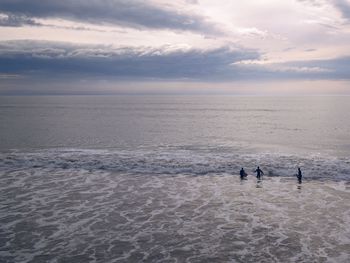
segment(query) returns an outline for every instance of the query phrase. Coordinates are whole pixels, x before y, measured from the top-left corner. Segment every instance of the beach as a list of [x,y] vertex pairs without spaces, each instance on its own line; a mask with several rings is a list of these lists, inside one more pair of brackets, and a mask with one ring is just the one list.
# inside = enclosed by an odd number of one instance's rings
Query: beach
[[198,0],[88,0],[80,1],[0,0],[0,263],[350,263],[350,0],[222,1]]
[[348,262],[350,246],[350,194],[350,183],[344,182],[306,180],[300,186],[294,178],[267,177],[259,184],[254,176],[248,176],[248,180],[240,181],[239,176],[227,174],[209,174],[204,176],[178,175],[173,176],[148,174],[136,175],[121,173],[78,171],[58,171],[54,172],[50,169],[38,169],[28,173],[22,171],[1,174],[1,230],[2,234],[0,252],[3,262],[193,262]]
[[[288,98],[258,97],[128,96],[117,96],[35,97],[1,97],[0,126],[0,149],[0,257],[2,262],[335,262],[350,262],[350,193],[349,124],[342,114],[335,114],[350,105],[348,97],[294,97]],[[258,184],[254,172],[258,164],[264,172],[263,180]],[[239,180],[239,171],[243,166],[248,175],[248,180]],[[302,167],[303,183],[297,184],[297,167]]]

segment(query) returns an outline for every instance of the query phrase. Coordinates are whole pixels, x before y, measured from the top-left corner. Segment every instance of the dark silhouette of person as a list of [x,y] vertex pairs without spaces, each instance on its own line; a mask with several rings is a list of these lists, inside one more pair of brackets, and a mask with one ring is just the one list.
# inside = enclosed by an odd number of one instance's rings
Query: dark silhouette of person
[[255,171],[257,174],[257,176],[256,176],[258,180],[260,180],[262,175],[264,175],[263,171],[259,168],[259,165]]
[[242,180],[246,178],[247,176],[247,175],[243,168],[241,168],[240,173],[240,179]]
[[298,167],[298,174],[296,174],[298,181],[299,184],[303,183],[302,182],[302,173],[300,167]]

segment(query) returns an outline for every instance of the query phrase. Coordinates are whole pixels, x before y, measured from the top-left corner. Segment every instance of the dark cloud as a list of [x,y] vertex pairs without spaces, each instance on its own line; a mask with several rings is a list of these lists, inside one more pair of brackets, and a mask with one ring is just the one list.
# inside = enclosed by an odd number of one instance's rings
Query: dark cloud
[[344,0],[333,0],[333,2],[336,8],[341,12],[343,17],[348,20],[350,19],[350,3],[348,1]]
[[14,15],[11,14],[7,15],[0,17],[0,26],[7,27],[19,27],[25,25],[39,26],[40,24],[36,22],[32,19],[26,16],[20,15]]
[[10,14],[8,15],[0,15],[0,27],[12,27],[33,26],[43,26],[58,29],[65,29],[83,31],[107,32],[115,32],[122,33],[125,31],[121,30],[106,30],[84,26],[69,26],[59,25],[40,23],[31,18],[28,17],[23,15],[14,15]]
[[337,58],[325,60],[297,61],[285,63],[265,64],[253,63],[260,60],[262,55],[253,50],[225,47],[207,50],[182,48],[171,46],[165,46],[158,48],[145,47],[141,48],[128,47],[120,48],[115,48],[111,46],[95,45],[79,45],[64,43],[37,41],[6,41],[0,43],[0,74],[7,76],[11,75],[34,78],[43,80],[54,77],[58,79],[63,78],[76,79],[89,77],[102,79],[125,80],[164,80],[171,81],[175,80],[186,81],[221,81],[250,80],[254,81],[265,80],[287,80],[310,79],[316,80],[325,79],[350,79],[350,57]]
[[108,46],[74,45],[65,43],[28,41],[6,41],[0,43],[0,73],[12,74],[39,75],[60,75],[64,74],[74,76],[91,75],[98,76],[106,76],[116,78],[140,79],[144,78],[167,79],[206,79],[213,80],[223,78],[239,78],[241,73],[238,68],[236,68],[230,64],[243,60],[259,59],[260,54],[255,51],[251,50],[223,47],[209,50],[187,49],[170,46],[164,46],[160,48],[134,48],[130,47],[120,48],[115,48]]
[[258,81],[259,80],[350,80],[350,57],[348,56],[330,59],[316,60],[294,61],[279,63],[269,63],[261,64],[260,61],[244,61],[236,63],[238,68],[237,71],[244,75],[246,79]]
[[338,58],[318,60],[294,61],[284,63],[280,63],[270,64],[255,70],[265,72],[266,74],[270,74],[271,79],[308,80],[350,80],[350,57],[338,57]]
[[183,10],[175,10],[168,7],[166,8],[154,5],[147,1],[131,0],[79,0],[73,1],[67,0],[53,1],[31,0],[0,0],[0,12],[7,14],[14,17],[41,18],[61,18],[71,20],[96,24],[107,24],[118,25],[136,28],[184,30],[199,32],[203,33],[216,34],[220,32],[216,25],[208,21],[206,17],[197,14],[186,12]]
[[350,59],[349,55],[344,57],[340,57],[331,59],[316,60],[304,61],[298,61],[287,63],[285,64],[288,66],[299,68],[303,74],[301,75],[307,77],[305,78],[320,79],[346,80],[350,80]]

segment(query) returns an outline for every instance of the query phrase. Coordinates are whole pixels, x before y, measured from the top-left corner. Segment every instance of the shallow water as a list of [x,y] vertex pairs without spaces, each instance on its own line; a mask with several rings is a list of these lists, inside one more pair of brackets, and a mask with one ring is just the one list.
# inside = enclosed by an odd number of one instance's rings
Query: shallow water
[[258,185],[255,178],[250,175],[247,181],[240,181],[237,176],[225,174],[213,174],[204,176],[178,175],[171,176],[167,175],[112,173],[101,171],[90,172],[85,170],[59,170],[37,168],[30,171],[24,170],[1,173],[0,186],[1,199],[0,214],[1,227],[0,254],[3,262],[178,262],[350,262],[350,184],[343,182],[306,180],[301,186],[297,184],[295,178],[279,177],[266,177]]
[[[211,96],[61,96],[43,97],[0,97],[0,262],[269,262],[350,262],[350,248],[350,123],[347,118],[350,107],[350,97],[249,97]],[[264,181],[258,185],[253,171],[258,164],[265,173]],[[305,178],[303,184],[298,185],[294,176],[299,165]],[[247,181],[240,182],[238,175],[241,166],[249,173]]]

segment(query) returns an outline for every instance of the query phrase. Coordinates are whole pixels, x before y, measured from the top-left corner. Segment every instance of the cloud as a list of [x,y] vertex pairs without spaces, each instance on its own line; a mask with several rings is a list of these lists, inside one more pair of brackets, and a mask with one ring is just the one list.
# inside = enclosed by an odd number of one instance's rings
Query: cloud
[[296,0],[299,2],[308,4],[316,7],[331,6],[332,6],[338,10],[342,14],[343,18],[348,19],[346,20],[350,19],[350,4],[349,0]]
[[304,61],[297,61],[286,63],[286,65],[292,67],[296,67],[310,69],[309,72],[304,72],[309,78],[318,79],[341,80],[350,80],[350,56],[344,56],[330,59],[323,59]]
[[189,31],[212,34],[216,34],[221,32],[215,24],[209,21],[206,17],[186,10],[173,7],[156,5],[150,1],[128,0],[81,0],[73,1],[67,0],[53,1],[31,0],[0,0],[0,12],[4,13],[12,17],[26,17],[30,22],[32,18],[58,18],[82,22],[97,24],[105,24],[116,25],[141,29],[164,29]]
[[37,41],[6,41],[0,43],[0,72],[7,74],[39,75],[43,76],[54,75],[87,76],[105,76],[120,79],[199,79],[216,80],[224,78],[229,79],[240,78],[241,71],[233,69],[231,64],[238,61],[250,59],[258,59],[261,55],[253,50],[228,47],[223,47],[212,49],[195,49],[184,46],[174,46],[168,45],[157,48],[145,47],[129,47],[115,48],[110,46],[96,45],[75,45],[66,43]]
[[350,80],[350,57],[341,57],[332,59],[318,60],[294,61],[282,63],[270,63],[264,60],[259,52],[248,49],[226,46],[213,49],[197,49],[186,46],[167,45],[160,47],[117,47],[102,45],[80,45],[61,42],[28,41],[6,41],[0,42],[0,73],[5,75],[28,76],[40,79],[63,76],[67,78],[76,79],[88,77],[104,79],[127,80],[208,81],[218,82],[223,81],[248,80],[252,81],[267,80],[291,80],[308,79],[319,80],[323,79],[336,80]]
[[330,72],[334,72],[331,70],[326,68],[316,67],[298,66],[290,66],[276,65],[275,69],[274,67],[270,68],[274,71],[281,72],[288,72],[305,73],[317,73]]
[[335,7],[339,10],[344,18],[348,20],[350,19],[350,3],[348,1],[344,0],[333,0],[333,3]]
[[259,80],[259,79],[280,80],[350,80],[350,57],[347,56],[330,59],[316,60],[292,61],[281,63],[269,63],[268,61],[260,60],[244,60],[233,63],[233,66],[241,68],[241,70],[245,69],[246,75],[252,79]]
[[37,26],[41,25],[41,24],[26,16],[22,15],[14,15],[10,14],[8,15],[0,15],[0,26],[7,27],[19,27],[24,25],[28,25]]
[[324,5],[326,0],[296,0],[299,2],[305,3],[309,4],[313,6],[320,7]]

